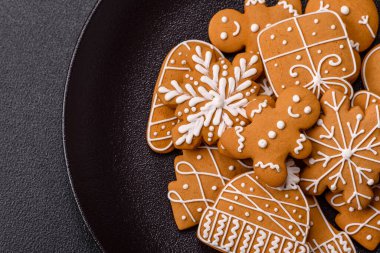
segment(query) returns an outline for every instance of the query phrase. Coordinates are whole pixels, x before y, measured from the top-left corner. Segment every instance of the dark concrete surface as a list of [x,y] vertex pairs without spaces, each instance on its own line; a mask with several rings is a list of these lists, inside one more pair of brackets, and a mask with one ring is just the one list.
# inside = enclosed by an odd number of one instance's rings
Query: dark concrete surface
[[97,0],[1,0],[0,5],[0,252],[100,252],[87,229],[77,208],[67,175],[63,150],[61,125],[62,107],[66,77],[72,54],[83,25]]

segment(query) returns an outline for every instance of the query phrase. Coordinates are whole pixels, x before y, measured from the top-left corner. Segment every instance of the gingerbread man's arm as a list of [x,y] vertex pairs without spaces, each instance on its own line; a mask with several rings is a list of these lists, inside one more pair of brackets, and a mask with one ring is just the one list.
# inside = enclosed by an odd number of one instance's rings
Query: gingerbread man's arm
[[231,128],[226,130],[220,139],[218,143],[219,152],[224,155],[235,159],[241,159],[239,160],[247,159],[251,158],[251,154],[246,146],[247,142],[246,128],[244,128],[241,126],[237,126],[233,128]]
[[267,96],[258,96],[258,97],[248,104],[247,108],[246,109],[247,115],[248,117],[251,121],[254,120],[260,115],[264,113],[268,110],[273,110],[271,109],[275,106],[275,102],[271,97]]
[[300,133],[297,138],[293,140],[292,147],[290,154],[293,158],[298,159],[305,159],[311,154],[312,150],[312,146],[311,142],[307,139],[306,135],[302,133]]

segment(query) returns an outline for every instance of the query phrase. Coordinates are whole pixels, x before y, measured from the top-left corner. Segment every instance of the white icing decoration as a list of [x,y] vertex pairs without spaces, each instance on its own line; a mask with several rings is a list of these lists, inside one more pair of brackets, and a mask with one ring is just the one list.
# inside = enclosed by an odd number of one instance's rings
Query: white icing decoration
[[295,103],[299,103],[301,101],[301,97],[300,99],[299,95],[294,95],[292,98],[293,102]]
[[273,131],[269,131],[268,133],[268,137],[271,139],[275,139],[277,137],[277,133]]
[[258,24],[254,23],[256,24],[252,24],[251,26],[251,30],[253,33],[257,33],[258,32],[260,28]]
[[288,109],[288,115],[293,118],[299,118],[302,116],[300,114],[296,114],[292,112],[292,106],[289,106]]
[[286,8],[289,12],[291,14],[295,17],[298,16],[298,12],[297,11],[292,4],[290,4],[286,1],[280,1],[279,0],[278,5],[282,5],[285,10]]
[[306,114],[310,114],[312,112],[312,108],[310,106],[306,106],[304,109],[304,113]]
[[225,245],[225,250],[226,248],[227,252],[229,252],[231,247],[233,247],[234,243],[234,241],[238,236],[237,232],[236,232],[240,227],[239,221],[236,219],[232,221],[233,225],[234,225],[232,229],[231,230],[232,236],[231,234],[228,238],[228,244]]
[[264,163],[260,161],[256,163],[255,166],[257,168],[265,169],[269,167],[270,169],[275,170],[278,172],[280,172],[280,166],[278,164],[268,163],[264,164]]
[[220,35],[220,37],[222,40],[226,40],[228,38],[228,34],[226,32],[222,32]]
[[217,229],[217,233],[213,236],[214,240],[212,243],[214,245],[218,245],[219,239],[220,241],[220,236],[222,236],[224,232],[223,229],[225,228],[226,224],[227,220],[228,222],[228,218],[227,216],[222,214],[222,219],[218,221],[218,225],[219,225]]
[[360,50],[360,43],[359,42],[355,42],[352,40],[350,40],[350,44],[352,48],[353,48],[357,51],[359,52]]
[[213,212],[212,211],[208,211],[210,212],[205,216],[206,222],[204,224],[203,238],[206,239],[210,236],[209,235],[208,233],[209,233],[211,229],[210,225],[212,221],[210,220],[211,216],[213,216]]
[[362,16],[360,21],[359,19],[359,24],[364,25],[366,26],[372,37],[373,38],[375,39],[376,37],[376,35],[373,30],[369,24],[369,15],[365,15],[367,16]]
[[221,20],[223,23],[227,23],[228,22],[228,18],[225,16],[223,16]]
[[[300,168],[296,165],[294,160],[292,159],[290,159],[286,161],[287,174],[287,178],[285,183],[284,186],[277,188],[279,190],[289,190],[293,189],[294,190],[298,188],[298,184],[300,181],[299,175],[300,171]],[[295,197],[298,198],[298,197],[299,196]]]
[[232,35],[235,37],[239,35],[241,27],[239,23],[240,22],[234,21],[235,27],[236,25],[236,30],[235,31]]
[[251,237],[254,233],[254,231],[251,226],[247,225],[247,232],[244,233],[244,239],[243,244],[240,248],[240,252],[243,253],[245,253],[249,246],[248,242],[251,240]]
[[268,102],[269,101],[265,100],[261,103],[259,103],[258,108],[254,110],[253,109],[250,115],[251,118],[255,118],[253,117],[257,114],[261,114],[263,110],[263,109],[268,107]]
[[307,139],[305,135],[303,134],[301,134],[300,136],[300,140],[299,138],[296,142],[298,145],[294,150],[295,154],[298,154],[296,155],[300,154],[300,151],[302,151],[304,147],[303,144],[303,143],[307,141]]
[[258,145],[260,148],[265,149],[268,145],[267,141],[263,139],[261,139],[260,141],[259,139]]
[[257,239],[257,244],[253,247],[255,251],[253,252],[256,253],[260,253],[261,251],[260,249],[263,245],[264,247],[264,241],[267,237],[267,235],[264,231],[260,230],[259,232],[260,236]]
[[235,127],[235,131],[237,136],[238,136],[238,152],[242,153],[245,146],[244,144],[245,140],[244,136],[241,135],[241,134],[244,130],[244,128],[240,126],[236,126],[238,127]]
[[286,125],[284,121],[278,121],[277,124],[277,128],[281,130],[285,129]]
[[342,5],[340,12],[344,15],[349,15],[350,11],[349,7],[344,5],[343,7]]
[[253,6],[257,4],[257,3],[261,4],[265,4],[265,1],[267,0],[247,0],[246,5],[247,6],[253,5]]

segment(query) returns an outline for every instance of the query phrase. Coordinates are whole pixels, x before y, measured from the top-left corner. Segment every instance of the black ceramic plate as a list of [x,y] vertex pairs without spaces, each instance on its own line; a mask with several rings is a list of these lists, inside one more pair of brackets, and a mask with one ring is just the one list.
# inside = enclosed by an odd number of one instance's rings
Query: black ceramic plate
[[[166,196],[168,183],[174,180],[173,160],[176,154],[158,155],[151,151],[146,143],[145,134],[153,89],[163,60],[172,47],[184,40],[193,39],[207,40],[207,32],[208,22],[216,11],[229,7],[242,10],[243,0],[107,0],[99,4],[84,32],[75,54],[68,78],[64,119],[64,136],[69,175],[78,204],[87,224],[101,248],[108,252],[213,252],[208,247],[203,245],[196,239],[195,229],[179,232],[173,220],[169,201]],[[333,220],[334,211],[328,210],[329,219]]]

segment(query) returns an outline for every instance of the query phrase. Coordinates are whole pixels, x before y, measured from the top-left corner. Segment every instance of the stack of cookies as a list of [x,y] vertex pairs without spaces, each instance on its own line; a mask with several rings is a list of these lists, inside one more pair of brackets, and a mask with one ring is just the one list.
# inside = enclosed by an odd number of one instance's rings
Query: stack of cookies
[[[209,26],[210,43],[192,40],[183,42],[173,48],[164,61],[155,87],[146,138],[152,150],[159,153],[168,153],[178,148],[184,153],[174,160],[175,181],[170,183],[168,195],[176,224],[181,231],[198,225],[197,237],[204,243],[222,252],[294,252],[356,252],[351,238],[368,250],[375,250],[380,242],[380,88],[380,47],[372,48],[362,62],[361,53],[368,50],[375,40],[379,24],[379,14],[373,0],[309,0],[303,15],[301,0],[281,0],[274,6],[268,6],[265,0],[244,0],[244,14],[230,8],[214,14]],[[329,223],[318,203],[316,196],[325,197],[329,204],[338,211],[335,221],[341,232]],[[366,91],[354,92],[353,85],[361,73]],[[226,58],[223,53],[235,54],[232,59]]]

